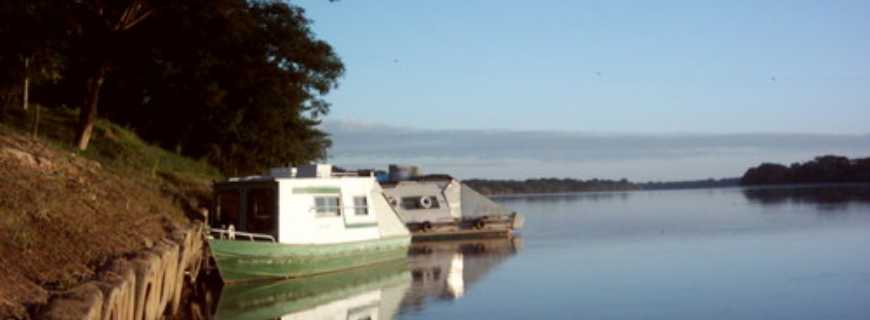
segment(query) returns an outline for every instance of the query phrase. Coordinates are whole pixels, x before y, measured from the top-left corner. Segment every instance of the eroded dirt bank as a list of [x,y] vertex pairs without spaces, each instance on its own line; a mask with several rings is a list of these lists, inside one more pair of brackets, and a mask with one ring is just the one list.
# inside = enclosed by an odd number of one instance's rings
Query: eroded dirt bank
[[[175,303],[178,290],[173,287],[178,279],[198,267],[193,252],[203,249],[201,239],[191,240],[202,225],[195,222],[195,208],[204,205],[209,186],[207,182],[190,180],[168,172],[111,168],[52,144],[0,126],[0,229],[0,284],[0,318],[18,318],[49,317],[52,304],[63,299],[92,300],[98,296],[106,302],[99,310],[107,310],[105,306],[133,296],[142,299],[143,289],[159,290],[161,298],[158,305]],[[113,283],[130,289],[109,289]],[[110,132],[103,131],[102,139],[111,139]],[[171,299],[163,294],[172,292]]]

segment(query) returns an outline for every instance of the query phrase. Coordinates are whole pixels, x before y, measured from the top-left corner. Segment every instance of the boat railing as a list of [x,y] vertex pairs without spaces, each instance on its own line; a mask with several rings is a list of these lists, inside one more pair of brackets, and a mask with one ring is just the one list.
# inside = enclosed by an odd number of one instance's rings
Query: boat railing
[[254,233],[239,231],[235,231],[232,226],[227,229],[210,229],[210,233],[218,239],[239,240],[246,238],[251,241],[262,241],[277,242],[274,236],[266,234]]

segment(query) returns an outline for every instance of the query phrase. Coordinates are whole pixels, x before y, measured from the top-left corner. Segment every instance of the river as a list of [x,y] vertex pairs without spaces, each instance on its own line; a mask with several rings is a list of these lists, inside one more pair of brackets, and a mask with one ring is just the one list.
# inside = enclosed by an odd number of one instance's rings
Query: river
[[415,243],[407,261],[308,279],[287,281],[267,286],[224,289],[213,312],[222,319],[591,319],[870,319],[870,186],[746,188],[586,193],[500,197],[495,200],[526,216],[526,225],[516,238]]

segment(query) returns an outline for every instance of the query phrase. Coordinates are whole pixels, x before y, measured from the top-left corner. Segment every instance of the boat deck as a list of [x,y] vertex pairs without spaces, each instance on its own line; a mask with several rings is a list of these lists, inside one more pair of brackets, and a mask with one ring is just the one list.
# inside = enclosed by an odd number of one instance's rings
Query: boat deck
[[507,228],[501,228],[497,229],[465,229],[457,230],[453,229],[445,230],[436,230],[421,232],[412,232],[412,241],[433,240],[459,239],[476,238],[488,238],[507,237],[513,234],[512,230]]

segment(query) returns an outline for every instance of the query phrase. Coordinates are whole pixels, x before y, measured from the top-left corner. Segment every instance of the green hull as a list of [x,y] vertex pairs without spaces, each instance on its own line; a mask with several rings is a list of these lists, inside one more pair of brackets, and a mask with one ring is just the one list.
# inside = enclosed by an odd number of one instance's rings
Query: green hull
[[410,242],[410,236],[389,238],[338,244],[312,245],[291,245],[276,243],[213,239],[209,240],[210,249],[224,282],[228,283],[266,279],[295,278],[344,270],[394,260],[405,259]]
[[270,283],[239,284],[225,286],[222,291],[215,316],[216,319],[273,319],[373,290],[410,285],[411,277],[406,262],[397,260],[367,267],[298,279],[293,279]]

